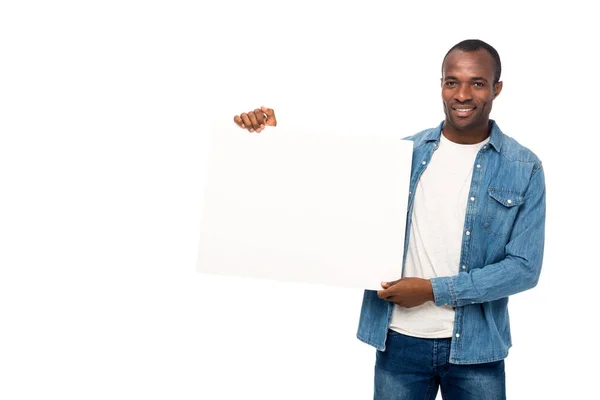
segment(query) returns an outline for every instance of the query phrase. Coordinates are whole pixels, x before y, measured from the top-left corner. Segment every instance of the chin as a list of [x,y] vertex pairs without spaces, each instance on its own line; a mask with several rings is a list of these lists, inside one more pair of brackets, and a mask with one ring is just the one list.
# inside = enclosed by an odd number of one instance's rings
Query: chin
[[473,129],[481,126],[485,124],[485,120],[469,118],[463,120],[449,119],[450,125],[455,129],[459,131],[464,131]]
[[449,125],[451,125],[455,130],[459,131],[463,130],[467,130],[473,127],[474,123],[469,123],[469,121],[457,121],[453,119],[449,119]]

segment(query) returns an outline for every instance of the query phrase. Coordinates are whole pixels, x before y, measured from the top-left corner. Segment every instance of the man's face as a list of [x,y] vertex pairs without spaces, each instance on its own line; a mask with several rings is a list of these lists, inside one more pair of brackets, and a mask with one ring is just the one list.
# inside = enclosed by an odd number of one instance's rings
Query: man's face
[[481,50],[466,52],[459,50],[452,50],[445,59],[442,72],[442,94],[444,110],[448,124],[456,131],[467,131],[471,129],[487,126],[488,119],[492,108],[492,102],[502,89],[502,82],[494,83],[494,74],[495,64],[491,55],[486,50]]

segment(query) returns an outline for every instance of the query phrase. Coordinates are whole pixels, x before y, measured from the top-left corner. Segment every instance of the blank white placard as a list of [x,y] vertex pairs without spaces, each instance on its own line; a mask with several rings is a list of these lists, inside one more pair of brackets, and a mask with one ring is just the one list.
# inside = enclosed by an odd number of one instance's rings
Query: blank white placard
[[232,124],[215,130],[211,148],[202,218],[197,270],[201,272],[312,283],[378,290],[382,281],[398,279],[401,274],[413,142],[398,138],[367,134],[361,135],[309,134],[282,128],[268,128],[260,134],[250,133]]

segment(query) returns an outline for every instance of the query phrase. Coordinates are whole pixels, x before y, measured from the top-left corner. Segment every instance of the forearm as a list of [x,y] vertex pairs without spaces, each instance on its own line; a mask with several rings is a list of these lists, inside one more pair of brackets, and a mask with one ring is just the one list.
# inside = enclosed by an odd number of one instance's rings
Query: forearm
[[530,289],[537,284],[541,269],[541,261],[533,263],[518,257],[510,256],[497,263],[488,265],[482,268],[476,268],[469,272],[462,272],[454,276],[434,278],[430,279],[432,286],[436,305],[464,306],[470,304],[488,302]]

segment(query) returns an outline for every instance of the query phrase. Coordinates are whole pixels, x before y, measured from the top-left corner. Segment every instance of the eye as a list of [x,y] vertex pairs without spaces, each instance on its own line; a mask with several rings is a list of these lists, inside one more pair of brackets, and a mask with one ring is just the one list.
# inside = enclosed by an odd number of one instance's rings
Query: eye
[[483,87],[486,85],[482,82],[475,82],[472,84],[476,87]]
[[456,82],[452,81],[447,81],[446,83],[445,81],[445,86],[448,87],[452,87],[456,86]]

